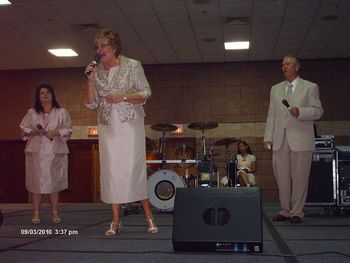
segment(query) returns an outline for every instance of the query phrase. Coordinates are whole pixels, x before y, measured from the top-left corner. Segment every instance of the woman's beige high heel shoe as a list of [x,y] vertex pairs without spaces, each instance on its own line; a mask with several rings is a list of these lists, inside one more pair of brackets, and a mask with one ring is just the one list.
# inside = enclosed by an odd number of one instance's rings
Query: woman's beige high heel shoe
[[61,222],[61,218],[59,216],[57,211],[52,211],[52,221],[55,225],[55,223],[60,223]]
[[35,224],[39,224],[40,222],[40,218],[39,211],[34,211],[32,217],[32,223]]
[[150,219],[146,219],[146,220],[148,224],[148,233],[149,233],[153,234],[158,233],[158,228],[154,222],[152,218]]
[[121,226],[121,221],[118,222],[120,223],[116,223],[112,221],[110,225],[110,227],[105,233],[106,236],[113,236],[117,234],[118,233],[119,233]]

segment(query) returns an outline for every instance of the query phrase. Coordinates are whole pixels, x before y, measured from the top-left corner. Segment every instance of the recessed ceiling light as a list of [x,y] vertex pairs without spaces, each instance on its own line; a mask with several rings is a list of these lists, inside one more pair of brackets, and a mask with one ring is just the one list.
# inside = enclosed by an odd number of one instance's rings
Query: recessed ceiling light
[[11,2],[7,0],[0,0],[0,6],[5,5],[11,5]]
[[225,50],[236,50],[249,49],[250,42],[248,41],[238,41],[236,42],[226,42],[224,43],[225,47]]
[[70,49],[49,49],[48,51],[52,54],[58,57],[71,57],[78,56],[78,55],[74,50]]

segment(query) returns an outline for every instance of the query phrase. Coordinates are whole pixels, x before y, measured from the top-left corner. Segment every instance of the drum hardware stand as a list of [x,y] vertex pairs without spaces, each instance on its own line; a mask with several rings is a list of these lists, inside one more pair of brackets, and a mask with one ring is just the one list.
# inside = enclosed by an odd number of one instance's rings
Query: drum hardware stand
[[218,179],[219,175],[217,166],[214,161],[214,160],[211,159],[210,161],[209,168],[210,180],[210,184],[213,188],[215,186],[214,183],[214,177],[216,177],[217,185],[218,188],[219,186],[219,181]]
[[234,157],[233,159],[231,153],[228,149],[228,145],[226,148],[227,160],[227,167],[228,185],[230,187],[237,187],[239,186],[237,180],[237,159]]
[[125,216],[136,214],[139,214],[141,210],[141,203],[139,202],[132,202],[134,203],[129,203],[121,205],[122,215]]
[[[160,146],[159,152],[161,156],[161,159],[164,160],[166,159],[164,153],[166,145],[166,132],[171,132],[176,130],[178,128],[174,125],[162,123],[158,123],[151,126],[151,129],[162,132],[162,134]],[[164,163],[161,163],[161,164],[160,168],[163,169]]]
[[202,135],[200,139],[201,139],[201,144],[203,151],[203,156],[206,156],[206,139],[204,133],[204,129],[202,132]]
[[201,130],[202,134],[202,135],[200,138],[201,145],[203,150],[203,161],[205,161],[207,157],[206,146],[206,141],[205,134],[204,134],[206,129],[213,129],[218,127],[219,126],[218,123],[214,122],[195,122],[197,123],[192,123],[188,125],[188,128],[196,130]]
[[[162,135],[160,147],[159,152],[161,156],[160,155],[161,159],[161,160],[165,160],[165,156],[164,151],[166,143],[165,131],[163,129]],[[163,162],[160,167],[160,169],[163,169],[164,165]]]
[[203,160],[201,160],[199,155],[197,152],[195,160],[196,160],[195,166],[196,168],[196,174],[195,183],[194,187],[196,188],[198,187],[198,183],[200,174],[199,169],[199,163]]
[[216,179],[217,185],[216,185],[219,189],[219,173],[218,168],[214,160],[214,149],[212,146],[208,148],[208,156],[207,161],[209,161],[209,168],[210,180],[210,184],[213,188],[214,186],[215,180],[213,179]]
[[190,187],[190,182],[194,180],[196,186],[196,176],[195,176],[188,174],[187,173],[188,168],[185,169],[185,174],[184,179],[187,186],[188,187]]
[[234,159],[229,159],[227,162],[227,167],[228,185],[230,187],[237,187],[237,169],[236,160]]
[[213,147],[209,147],[208,151],[208,155],[207,159],[208,161],[212,161],[213,159],[213,155],[214,155],[213,151],[214,151]]
[[229,150],[229,147],[231,144],[239,142],[239,140],[235,138],[224,138],[214,142],[214,145],[221,146],[225,146],[225,151],[227,156],[226,169],[226,174],[228,181],[228,186],[231,187],[237,187],[237,176],[236,178],[237,172],[237,162],[236,158],[232,158],[231,153]]
[[236,166],[236,161],[233,157],[232,159],[231,151],[228,149],[229,145],[225,145],[226,151],[225,149],[226,155],[226,171],[228,182],[228,186],[231,187],[236,187],[236,173],[237,175]]

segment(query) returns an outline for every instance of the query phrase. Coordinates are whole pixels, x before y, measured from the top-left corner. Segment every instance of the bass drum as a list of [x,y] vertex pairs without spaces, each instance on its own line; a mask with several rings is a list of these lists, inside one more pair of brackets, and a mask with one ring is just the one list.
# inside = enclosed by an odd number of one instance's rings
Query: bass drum
[[154,173],[149,177],[148,182],[148,186],[149,200],[152,205],[157,208],[163,211],[173,211],[174,207],[175,194],[176,188],[182,188],[187,187],[182,177],[173,171],[165,169],[163,169]]

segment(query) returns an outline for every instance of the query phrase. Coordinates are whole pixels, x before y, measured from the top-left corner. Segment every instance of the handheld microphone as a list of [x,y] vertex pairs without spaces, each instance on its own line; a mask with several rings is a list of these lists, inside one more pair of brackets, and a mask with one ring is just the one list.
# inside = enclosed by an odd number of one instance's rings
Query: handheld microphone
[[36,126],[39,130],[44,131],[44,129],[41,124],[37,124]]
[[94,57],[92,63],[90,63],[94,66],[92,67],[95,67],[101,58],[102,56],[101,55],[97,53]]
[[[46,133],[45,129],[43,128],[41,124],[37,124],[36,127],[41,131],[45,133]],[[48,138],[52,141],[53,141],[53,138]]]
[[289,110],[291,107],[287,100],[285,99],[283,99],[282,102]]
[[[94,57],[91,63],[91,64],[93,68],[96,67],[96,66],[101,58],[102,57],[101,55],[97,53]],[[88,75],[92,72],[90,71],[91,72],[87,72],[87,76]]]

